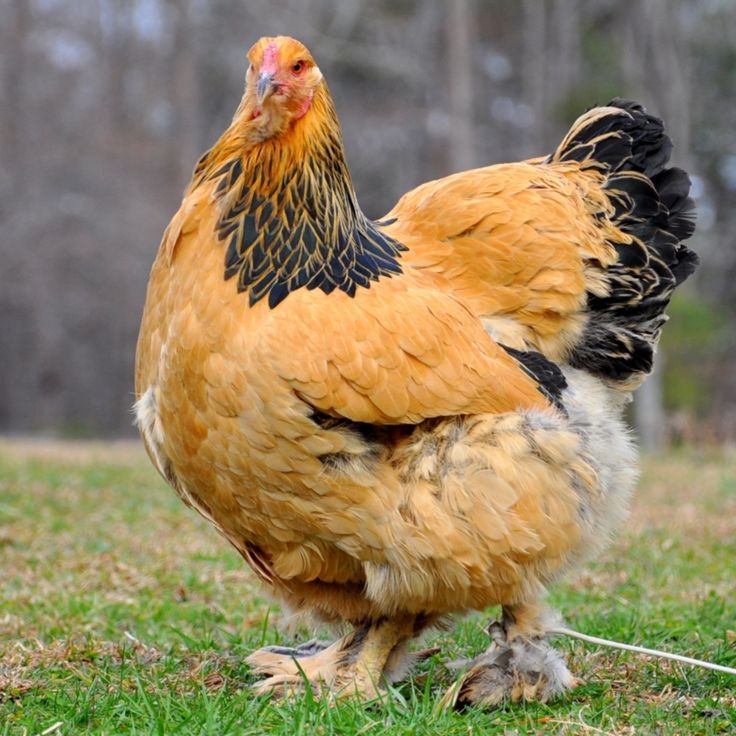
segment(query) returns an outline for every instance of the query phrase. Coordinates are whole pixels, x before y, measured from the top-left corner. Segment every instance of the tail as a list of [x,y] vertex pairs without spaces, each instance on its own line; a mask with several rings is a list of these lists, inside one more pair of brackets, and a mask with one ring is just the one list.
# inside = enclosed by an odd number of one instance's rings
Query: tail
[[607,268],[608,293],[603,296],[588,293],[588,321],[581,341],[574,349],[570,359],[572,366],[597,374],[625,391],[635,388],[652,369],[653,357],[666,316],[665,311],[674,289],[687,279],[697,267],[699,257],[683,243],[694,232],[694,205],[689,196],[690,178],[679,168],[666,168],[672,148],[661,120],[647,113],[640,104],[616,98],[605,107],[593,108],[577,120],[564,140],[546,162],[578,161],[584,166],[598,169],[605,177],[604,188],[614,212],[599,213],[632,239],[630,244],[614,244],[619,260]]

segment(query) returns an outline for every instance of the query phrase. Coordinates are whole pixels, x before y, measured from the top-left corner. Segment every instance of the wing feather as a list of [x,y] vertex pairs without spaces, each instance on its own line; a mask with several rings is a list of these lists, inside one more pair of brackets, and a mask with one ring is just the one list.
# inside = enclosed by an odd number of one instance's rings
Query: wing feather
[[489,337],[478,318],[456,298],[433,287],[422,275],[409,270],[401,278],[384,279],[353,298],[341,293],[326,294],[304,290],[291,294],[283,309],[274,310],[259,336],[259,358],[268,362],[305,402],[324,413],[366,423],[391,424],[417,423],[429,418],[481,412],[499,413],[527,408],[545,409],[551,407],[534,378]]
[[446,280],[445,287],[463,299],[499,340],[520,349],[533,347],[554,360],[563,358],[582,330],[587,294],[599,290],[604,269],[618,258],[613,244],[632,240],[618,230],[607,226],[599,215],[610,211],[612,206],[601,190],[602,176],[597,170],[582,170],[578,162],[563,162],[550,166],[538,161],[492,166],[458,174],[420,186],[403,197],[385,219],[394,221],[384,229],[410,247],[404,258],[416,268],[427,270]]

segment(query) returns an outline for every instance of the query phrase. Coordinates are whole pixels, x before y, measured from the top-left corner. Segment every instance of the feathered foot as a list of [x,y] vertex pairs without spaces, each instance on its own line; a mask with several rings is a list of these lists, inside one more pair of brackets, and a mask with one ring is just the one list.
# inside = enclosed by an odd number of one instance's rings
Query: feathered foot
[[394,681],[394,675],[403,670],[403,664],[407,659],[405,644],[413,634],[413,617],[386,620],[362,626],[332,643],[312,641],[294,648],[272,646],[263,648],[250,655],[246,661],[257,674],[270,675],[254,686],[259,695],[271,692],[281,695],[295,694],[308,685],[317,696],[327,693],[340,698],[356,695],[363,700],[372,700],[382,696],[384,681]]
[[537,700],[545,702],[577,686],[581,682],[571,674],[562,655],[554,649],[544,640],[545,632],[542,610],[536,604],[505,608],[502,622],[494,622],[488,627],[492,643],[489,648],[470,662],[467,671],[448,691],[443,699],[444,704],[458,709],[471,705],[491,708],[507,699],[513,702]]

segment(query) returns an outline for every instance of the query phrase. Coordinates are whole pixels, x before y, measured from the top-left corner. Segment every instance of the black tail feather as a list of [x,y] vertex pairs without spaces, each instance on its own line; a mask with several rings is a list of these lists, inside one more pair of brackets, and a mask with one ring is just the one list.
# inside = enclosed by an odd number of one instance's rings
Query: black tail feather
[[665,311],[674,289],[691,275],[698,265],[698,256],[683,243],[694,231],[694,204],[689,196],[690,178],[681,168],[666,168],[672,149],[672,143],[665,133],[662,121],[648,113],[637,103],[616,98],[604,107],[591,109],[575,123],[549,162],[574,160],[602,172],[605,178],[604,186],[614,211],[610,217],[620,230],[632,238],[631,244],[614,244],[619,260],[607,269],[609,292],[606,296],[588,295],[589,320],[582,340],[573,352],[570,363],[629,387],[636,385],[652,369],[653,354],[666,318]]

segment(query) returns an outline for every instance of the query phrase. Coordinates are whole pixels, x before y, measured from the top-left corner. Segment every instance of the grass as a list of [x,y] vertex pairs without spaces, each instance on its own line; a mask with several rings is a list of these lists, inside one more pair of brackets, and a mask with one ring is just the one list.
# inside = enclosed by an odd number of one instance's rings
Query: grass
[[[586,682],[566,699],[550,704],[509,705],[490,712],[447,713],[437,709],[439,698],[454,679],[443,662],[485,649],[484,616],[471,616],[428,640],[442,648],[383,704],[369,707],[348,700],[333,708],[306,695],[288,703],[253,697],[249,687],[253,679],[243,661],[247,653],[261,644],[308,636],[304,630],[284,634],[277,627],[278,617],[244,565],[223,540],[165,487],[137,446],[6,442],[0,443],[0,736],[44,734],[210,734],[219,736],[269,734],[469,735],[474,734],[723,734],[736,732],[736,680],[727,675],[560,640],[573,670]],[[552,598],[572,627],[591,634],[666,649],[736,667],[736,457],[725,452],[687,450],[648,460],[629,526],[605,555],[553,591]]]

